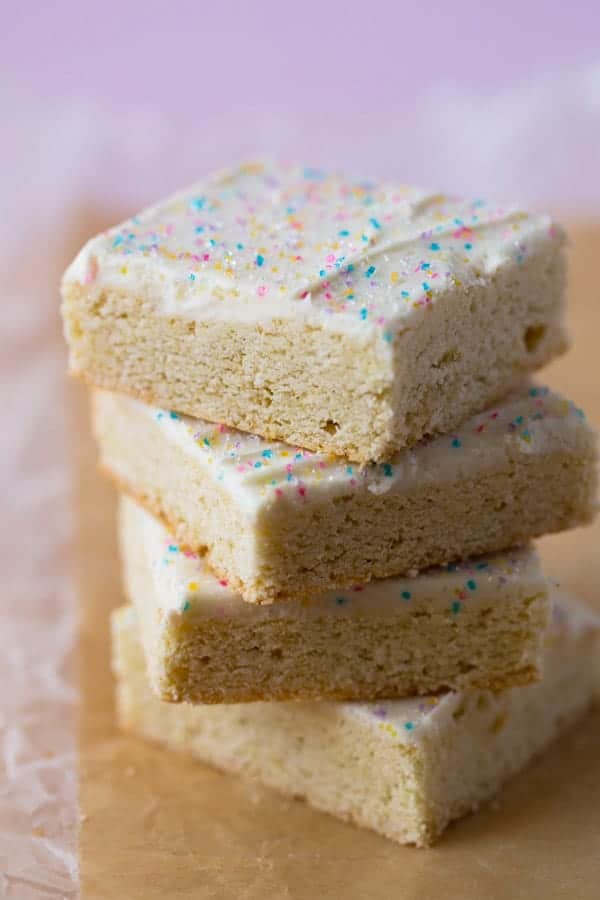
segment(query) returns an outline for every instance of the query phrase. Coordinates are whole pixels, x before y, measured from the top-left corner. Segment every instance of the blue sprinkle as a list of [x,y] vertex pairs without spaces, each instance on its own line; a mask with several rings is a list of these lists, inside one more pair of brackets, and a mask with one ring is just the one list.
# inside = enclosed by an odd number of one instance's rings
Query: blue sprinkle
[[391,331],[387,331],[383,333],[383,338],[386,342],[391,343],[393,339],[393,335]]
[[454,438],[451,443],[452,443],[452,447],[456,448],[460,448],[462,445],[462,443],[459,438]]
[[190,281],[195,281],[196,279],[196,275],[193,273],[189,273],[188,277]]
[[337,596],[335,599],[336,604],[340,606],[344,605],[348,602],[348,598],[344,596]]
[[270,449],[265,449],[262,453],[261,455],[265,458],[272,458],[272,450]]
[[370,266],[369,266],[365,272],[365,277],[371,277],[376,271],[376,267],[372,265]]
[[361,240],[364,242],[368,242],[369,240],[368,236],[364,234],[361,235]]
[[368,315],[368,311],[365,307],[360,310],[360,317],[362,321],[366,320]]
[[254,468],[258,468],[262,467],[262,463],[260,461],[256,461],[254,464]]
[[430,245],[430,249],[433,251],[439,251],[440,249],[440,244],[436,242],[432,242]]
[[389,463],[384,463],[383,466],[383,471],[385,476],[388,477],[392,477],[393,475],[393,468],[391,464]]
[[185,600],[182,607],[182,612],[185,612],[189,611],[190,607],[190,603],[189,600]]
[[477,585],[475,581],[471,579],[467,581],[467,587],[470,591],[474,591],[477,589]]
[[117,247],[121,244],[122,244],[124,239],[122,235],[118,235],[114,238],[112,246]]
[[464,244],[464,248],[467,250],[471,250],[473,245],[469,242],[468,242]]
[[451,608],[451,612],[456,615],[460,612],[461,608],[461,603],[458,601],[454,601],[452,604]]
[[538,388],[532,387],[529,390],[529,395],[533,397],[537,397],[539,393],[539,392]]
[[369,221],[375,229],[379,230],[381,229],[381,225],[379,222],[376,218],[373,217],[369,219]]
[[179,414],[174,411],[170,411],[169,414],[170,418],[174,420],[179,420],[180,418]]
[[207,199],[203,197],[199,197],[191,200],[190,205],[193,209],[200,210],[204,207],[206,200]]
[[343,229],[338,232],[338,235],[344,237],[349,236],[350,234],[349,230]]
[[425,282],[423,282],[422,285],[423,290],[427,292],[428,291],[430,290],[430,286],[429,283]]
[[204,437],[203,442],[205,446],[209,447],[211,446],[210,441],[207,437]]
[[204,230],[204,226],[196,226],[195,228],[195,232],[199,234],[203,233],[205,229]]
[[354,264],[350,263],[346,266],[346,272],[350,273],[354,271]]
[[401,292],[401,296],[404,298],[408,298],[410,296],[410,292],[406,290],[402,290]]
[[319,275],[320,277],[324,277],[326,275],[326,271],[325,269],[321,269],[320,271],[319,269]]
[[262,255],[258,254],[256,257],[256,265],[260,267],[262,266],[264,262],[264,258]]
[[346,473],[350,475],[354,474],[353,473],[353,467],[351,466],[347,466],[346,469]]
[[488,568],[488,563],[486,562],[481,562],[475,567],[479,570],[482,570]]
[[403,590],[401,594],[402,599],[407,601],[411,599],[411,592],[407,590]]
[[422,263],[421,264],[421,270],[425,271],[429,269],[430,267],[430,263],[424,262]]
[[404,723],[404,726],[407,731],[409,731],[413,730],[414,726],[414,724],[412,721],[408,721]]
[[237,243],[236,246],[237,249],[241,251],[242,250],[244,249],[244,245],[241,243]]
[[168,545],[168,551],[173,553],[178,552],[178,546],[173,544],[169,544],[171,545]]

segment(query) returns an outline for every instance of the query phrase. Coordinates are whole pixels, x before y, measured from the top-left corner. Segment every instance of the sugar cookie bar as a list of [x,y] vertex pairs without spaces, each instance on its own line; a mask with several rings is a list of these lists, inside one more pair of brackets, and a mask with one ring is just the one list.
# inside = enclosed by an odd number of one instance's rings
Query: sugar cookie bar
[[590,520],[595,508],[596,474],[596,437],[576,407],[546,389],[527,387],[448,434],[401,452],[392,462],[362,468],[324,454],[316,454],[152,408],[126,396],[97,392],[94,415],[102,467],[131,495],[166,522],[178,542],[195,550],[206,546],[211,567],[248,601],[261,602],[304,596],[508,548],[543,533],[558,531]]
[[501,688],[538,679],[543,635],[547,617],[547,586],[532,548],[427,572],[413,578],[379,580],[302,601],[291,600],[269,605],[249,604],[209,571],[203,558],[181,550],[159,522],[132,501],[122,497],[120,512],[120,539],[126,595],[136,606],[152,688],[165,700],[210,703],[232,703],[258,700],[394,698],[448,689]]
[[176,750],[182,750],[221,769],[248,775],[285,793],[304,797],[311,805],[400,842],[423,846],[432,843],[450,822],[490,798],[510,775],[516,772],[560,734],[569,730],[591,705],[596,685],[597,632],[584,612],[570,607],[560,611],[545,652],[543,681],[498,693],[473,691],[369,704],[317,703],[265,703],[212,706],[163,704],[152,692],[147,681],[135,612],[129,605],[113,613],[113,662],[117,680],[117,715],[123,728]]
[[394,452],[430,434],[445,433],[510,390],[526,373],[539,368],[566,348],[564,233],[549,218],[506,207],[463,201],[404,185],[350,180],[293,165],[253,162],[213,176],[89,241],[66,272],[62,284],[65,333],[70,347],[70,371],[105,389],[128,393],[153,404],[264,436],[361,462],[388,460]]

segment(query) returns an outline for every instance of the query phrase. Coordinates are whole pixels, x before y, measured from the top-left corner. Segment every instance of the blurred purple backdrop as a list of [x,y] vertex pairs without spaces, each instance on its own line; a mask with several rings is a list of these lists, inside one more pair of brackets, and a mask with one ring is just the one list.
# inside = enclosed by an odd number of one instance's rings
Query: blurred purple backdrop
[[600,186],[581,177],[600,168],[600,0],[523,0],[443,2],[338,2],[334,0],[215,2],[132,0],[128,3],[22,0],[4,7],[0,37],[0,98],[9,111],[3,124],[18,167],[23,165],[23,143],[38,144],[76,169],[87,166],[85,178],[127,196],[126,203],[137,203],[219,165],[253,153],[269,151],[319,164],[447,186],[452,189],[516,196],[535,203],[600,208]]
[[5,66],[43,97],[65,96],[94,98],[123,109],[139,103],[181,113],[199,121],[207,114],[249,106],[270,109],[274,114],[293,112],[306,119],[359,114],[362,123],[384,129],[389,110],[443,81],[485,90],[535,76],[539,71],[589,61],[600,51],[600,6],[593,0],[504,0],[500,3],[472,0],[461,2],[329,2],[325,0],[220,2],[135,0],[103,3],[22,1],[4,6],[2,31],[8,39],[2,54]]

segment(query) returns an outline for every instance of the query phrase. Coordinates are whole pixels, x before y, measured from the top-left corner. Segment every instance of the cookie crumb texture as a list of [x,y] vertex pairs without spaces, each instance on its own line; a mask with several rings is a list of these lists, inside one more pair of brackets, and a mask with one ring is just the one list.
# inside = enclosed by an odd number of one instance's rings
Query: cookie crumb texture
[[248,604],[209,569],[204,558],[179,547],[161,525],[132,501],[122,498],[120,512],[120,541],[126,594],[137,609],[151,685],[162,699],[175,702],[230,703],[263,700],[314,699],[366,700],[401,697],[448,689],[485,688],[499,689],[539,679],[542,642],[547,616],[547,585],[533,550],[526,549],[426,573],[414,579],[388,579],[299,601],[289,601],[268,605]]
[[120,727],[172,749],[182,751],[223,770],[247,775],[290,796],[303,797],[314,807],[403,843],[426,847],[435,841],[451,821],[469,812],[493,796],[504,782],[561,734],[574,727],[592,704],[596,683],[594,666],[598,640],[592,625],[578,625],[576,612],[567,608],[546,647],[542,682],[498,693],[474,691],[374,703],[263,703],[205,706],[165,704],[155,697],[148,684],[134,609],[126,606],[113,614],[113,664],[117,678],[117,708]]
[[277,440],[363,462],[384,460],[427,435],[446,432],[511,389],[528,372],[538,368],[566,349],[564,232],[549,219],[476,201],[468,202],[403,185],[348,180],[295,166],[257,163],[213,176],[88,242],[64,275],[62,308],[72,372],[105,389],[128,393],[147,402]]

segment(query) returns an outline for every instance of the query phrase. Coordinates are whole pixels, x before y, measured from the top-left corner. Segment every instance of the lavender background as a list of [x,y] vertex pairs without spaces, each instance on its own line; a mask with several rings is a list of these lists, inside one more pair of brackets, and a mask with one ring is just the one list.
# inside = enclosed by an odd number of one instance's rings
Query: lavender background
[[207,3],[200,0],[131,0],[127,3],[22,0],[4,6],[0,39],[0,97],[8,111],[15,163],[23,165],[23,145],[46,146],[51,131],[51,150],[63,159],[78,152],[76,175],[88,164],[101,197],[123,196],[133,206],[223,163],[264,150],[366,174],[395,176],[437,186],[592,211],[600,207],[600,181],[594,175],[600,156],[600,14],[596,0],[505,0],[501,3],[377,0],[371,2],[243,0]]

